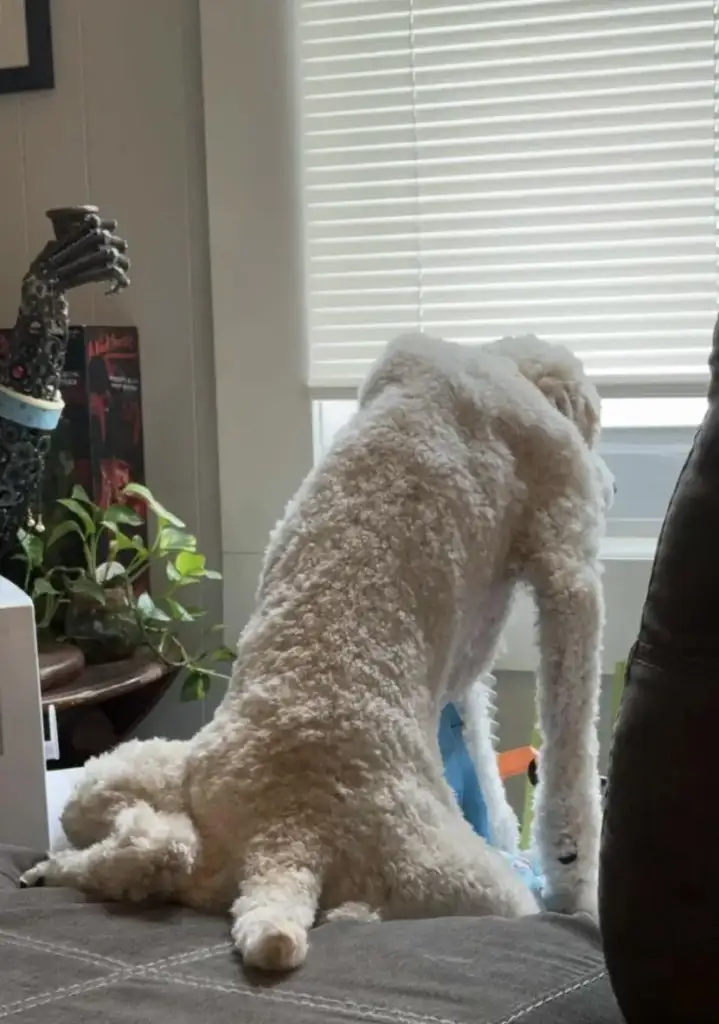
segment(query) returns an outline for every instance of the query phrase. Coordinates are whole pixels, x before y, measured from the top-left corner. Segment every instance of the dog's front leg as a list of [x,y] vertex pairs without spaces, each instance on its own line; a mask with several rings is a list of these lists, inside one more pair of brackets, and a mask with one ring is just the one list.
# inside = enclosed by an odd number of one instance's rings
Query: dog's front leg
[[558,567],[555,562],[534,581],[539,610],[540,667],[537,698],[543,742],[540,758],[540,782],[535,809],[535,836],[546,881],[546,901],[548,908],[566,912],[585,911],[597,915],[598,852],[601,821],[597,726],[603,617],[603,595],[597,567],[584,563]]

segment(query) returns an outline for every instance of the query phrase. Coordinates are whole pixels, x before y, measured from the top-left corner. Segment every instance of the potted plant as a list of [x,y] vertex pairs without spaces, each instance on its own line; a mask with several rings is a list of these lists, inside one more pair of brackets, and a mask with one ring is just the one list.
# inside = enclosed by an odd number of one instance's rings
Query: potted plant
[[[171,668],[188,670],[181,692],[184,700],[204,698],[214,677],[227,681],[227,675],[211,665],[232,660],[234,654],[222,644],[205,645],[207,630],[202,629],[203,609],[187,601],[192,589],[204,581],[221,579],[221,574],[206,567],[205,557],[197,551],[196,537],[141,484],[128,484],[121,493],[121,503],[102,508],[92,501],[82,487],[75,486],[69,498],[57,499],[65,517],[46,533],[20,530],[20,557],[25,567],[24,587],[35,602],[37,629],[41,637],[48,633],[79,646],[89,664],[126,658],[142,647]],[[166,583],[160,595],[153,598],[144,586],[150,569],[160,570]],[[75,540],[80,553],[74,564],[64,564],[63,553],[69,538]],[[137,529],[145,525],[148,514],[154,518],[153,540],[149,543]],[[222,630],[222,626],[212,626],[210,632]]]

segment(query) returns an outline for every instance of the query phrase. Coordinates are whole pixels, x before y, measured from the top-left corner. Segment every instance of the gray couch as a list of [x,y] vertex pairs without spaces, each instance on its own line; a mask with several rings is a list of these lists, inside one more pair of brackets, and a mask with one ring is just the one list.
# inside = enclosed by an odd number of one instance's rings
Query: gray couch
[[90,902],[78,893],[57,889],[17,889],[17,878],[37,856],[25,850],[0,848],[0,1018],[18,1018],[18,1024],[117,1024],[152,1020],[156,1024],[191,1024],[210,1021],[237,1024],[320,1024],[334,1022],[368,1022],[386,1024],[622,1024],[606,975],[597,930],[588,919],[549,916],[513,921],[484,918],[373,924],[342,923],[320,927],[313,932],[311,953],[303,970],[283,980],[247,976],[232,952],[227,921],[176,908],[130,909]]

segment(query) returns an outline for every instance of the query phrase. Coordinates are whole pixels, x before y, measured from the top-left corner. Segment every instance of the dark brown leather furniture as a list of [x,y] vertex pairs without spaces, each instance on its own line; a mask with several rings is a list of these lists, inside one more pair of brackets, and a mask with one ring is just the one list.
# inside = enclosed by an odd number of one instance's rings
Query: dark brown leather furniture
[[629,662],[624,696],[613,744],[602,848],[600,893],[601,923],[607,965],[615,992],[629,1024],[719,1024],[719,897],[717,888],[719,856],[719,788],[715,766],[719,728],[719,320],[714,332],[708,411],[678,482],[663,527],[638,638]]

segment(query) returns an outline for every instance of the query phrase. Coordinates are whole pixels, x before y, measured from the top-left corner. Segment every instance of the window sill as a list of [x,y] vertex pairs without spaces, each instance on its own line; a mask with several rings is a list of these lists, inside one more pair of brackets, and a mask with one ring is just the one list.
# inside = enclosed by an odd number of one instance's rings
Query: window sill
[[608,536],[603,539],[600,548],[600,557],[603,562],[627,561],[634,562],[651,562],[654,558],[658,541],[658,537],[616,537]]

